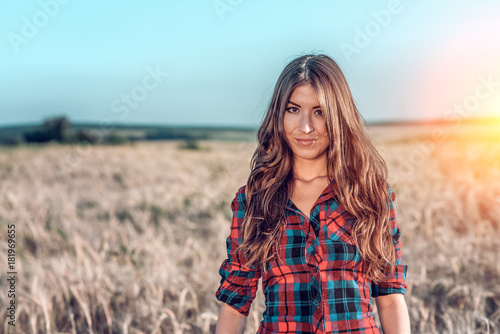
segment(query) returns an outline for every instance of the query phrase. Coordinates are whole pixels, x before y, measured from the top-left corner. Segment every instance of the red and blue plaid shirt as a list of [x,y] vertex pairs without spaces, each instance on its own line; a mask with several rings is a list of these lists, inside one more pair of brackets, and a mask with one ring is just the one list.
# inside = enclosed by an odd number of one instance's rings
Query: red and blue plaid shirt
[[405,294],[407,266],[401,264],[400,231],[396,224],[394,204],[395,194],[391,187],[390,221],[397,258],[395,270],[384,282],[375,285],[362,272],[363,261],[350,233],[355,218],[337,203],[335,191],[337,185],[333,182],[325,188],[313,206],[310,218],[306,216],[289,199],[286,210],[286,224],[279,243],[279,252],[282,262],[271,260],[266,264],[268,272],[261,271],[258,267],[245,265],[246,259],[235,250],[242,241],[240,228],[245,214],[246,202],[244,185],[240,188],[231,204],[233,215],[229,236],[226,241],[228,258],[220,266],[221,283],[216,293],[216,299],[226,303],[244,315],[248,315],[251,303],[257,291],[259,278],[261,278],[266,307],[258,333],[381,333],[375,325],[369,298],[396,293]]

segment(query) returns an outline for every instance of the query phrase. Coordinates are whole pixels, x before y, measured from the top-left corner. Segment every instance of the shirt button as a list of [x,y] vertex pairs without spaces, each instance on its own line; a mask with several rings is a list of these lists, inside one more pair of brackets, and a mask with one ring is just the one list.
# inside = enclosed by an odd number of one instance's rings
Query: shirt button
[[314,267],[313,270],[314,273],[317,273],[318,271],[318,267]]

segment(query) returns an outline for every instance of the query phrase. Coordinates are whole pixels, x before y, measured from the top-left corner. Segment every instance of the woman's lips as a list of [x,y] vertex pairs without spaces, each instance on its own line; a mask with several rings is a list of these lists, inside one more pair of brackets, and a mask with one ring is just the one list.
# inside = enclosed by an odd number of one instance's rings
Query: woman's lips
[[313,145],[316,140],[317,139],[303,139],[295,138],[295,139],[299,145],[306,147]]

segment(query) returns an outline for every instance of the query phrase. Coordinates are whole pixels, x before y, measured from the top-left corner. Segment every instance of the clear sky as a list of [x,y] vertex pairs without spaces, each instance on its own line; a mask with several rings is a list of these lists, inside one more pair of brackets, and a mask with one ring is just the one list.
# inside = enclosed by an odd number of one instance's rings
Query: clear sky
[[484,0],[333,1],[255,0],[152,0],[146,1],[43,0],[39,1],[1,1],[0,9],[0,125],[41,122],[44,118],[65,113],[71,121],[183,125],[218,125],[257,126],[261,120],[277,77],[288,61],[306,52],[326,53],[337,61],[345,73],[361,113],[367,121],[436,119],[500,114],[500,0]]

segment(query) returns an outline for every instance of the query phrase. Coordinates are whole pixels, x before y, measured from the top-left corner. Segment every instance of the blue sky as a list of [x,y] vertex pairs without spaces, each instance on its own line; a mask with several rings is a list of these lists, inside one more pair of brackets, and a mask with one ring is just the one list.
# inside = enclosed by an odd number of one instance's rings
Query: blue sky
[[[468,102],[467,116],[500,115],[500,38],[500,2],[496,0],[386,1],[310,1],[216,0],[123,2],[117,1],[42,0],[1,2],[0,10],[0,125],[41,122],[44,118],[65,113],[71,121],[182,125],[220,125],[257,126],[261,120],[277,77],[288,61],[306,52],[326,53],[338,62],[347,78],[361,113],[367,121],[440,119],[451,114],[450,110]],[[488,81],[489,86],[480,88],[485,92],[473,102],[477,87]]]

